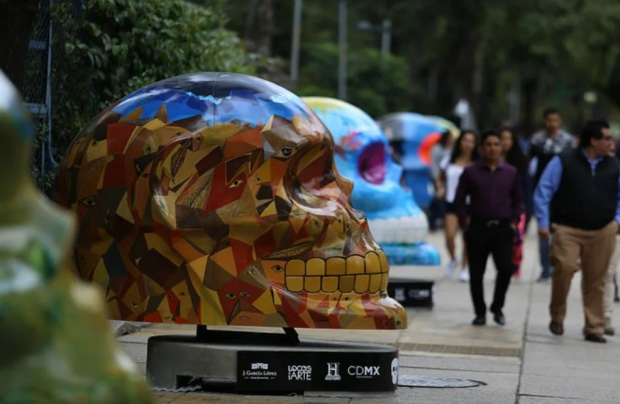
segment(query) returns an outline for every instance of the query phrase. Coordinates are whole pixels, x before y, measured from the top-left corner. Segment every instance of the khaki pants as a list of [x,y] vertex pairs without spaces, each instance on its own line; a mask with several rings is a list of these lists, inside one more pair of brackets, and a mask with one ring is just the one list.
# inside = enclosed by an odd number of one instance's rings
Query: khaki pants
[[617,270],[618,264],[620,261],[620,235],[616,235],[615,248],[614,252],[610,261],[605,282],[604,314],[606,319],[611,319],[613,311],[615,292],[614,276]]
[[550,253],[551,262],[554,267],[552,278],[552,294],[550,306],[550,313],[553,321],[563,323],[566,315],[567,299],[573,275],[579,270],[578,259],[581,258],[582,276],[582,296],[585,318],[584,332],[588,334],[603,334],[604,328],[604,302],[605,280],[610,261],[615,249],[615,236],[619,227],[614,220],[600,230],[583,230],[562,225],[552,225],[553,234]]

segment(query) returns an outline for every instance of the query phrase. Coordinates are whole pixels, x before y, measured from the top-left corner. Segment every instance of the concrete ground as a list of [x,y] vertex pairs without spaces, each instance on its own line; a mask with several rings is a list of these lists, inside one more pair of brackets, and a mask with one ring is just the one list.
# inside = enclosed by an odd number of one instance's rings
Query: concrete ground
[[[444,378],[466,379],[483,382],[481,386],[462,388],[414,388],[400,387],[392,397],[371,398],[318,397],[314,396],[296,397],[246,396],[224,394],[156,392],[157,403],[368,403],[491,403],[548,404],[571,403],[620,403],[620,336],[608,338],[608,344],[597,344],[584,341],[581,332],[583,321],[580,292],[580,275],[575,276],[569,300],[568,317],[565,323],[565,335],[561,337],[551,335],[547,328],[549,321],[548,310],[550,283],[540,284],[534,282],[539,272],[536,234],[533,227],[527,237],[521,279],[512,281],[504,311],[507,321],[504,327],[496,326],[489,314],[486,327],[471,327],[473,313],[467,284],[443,277],[443,267],[393,267],[391,274],[395,276],[436,280],[434,309],[408,309],[409,326],[403,331],[298,330],[301,338],[370,342],[396,345],[400,353],[400,374]],[[131,332],[119,338],[125,348],[144,370],[146,360],[146,341],[151,335],[164,334],[195,333],[195,326],[154,325],[143,329],[128,328]],[[485,282],[487,303],[490,303],[495,275],[493,264],[489,263]],[[443,262],[447,262],[442,232],[430,234],[428,241],[442,250]],[[613,321],[620,329],[620,304],[617,304]]]

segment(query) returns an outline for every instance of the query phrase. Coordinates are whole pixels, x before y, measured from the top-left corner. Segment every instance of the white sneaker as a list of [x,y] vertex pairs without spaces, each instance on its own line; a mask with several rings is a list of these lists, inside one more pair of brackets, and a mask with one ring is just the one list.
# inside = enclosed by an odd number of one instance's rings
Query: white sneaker
[[466,269],[462,269],[459,274],[459,280],[463,282],[469,282],[470,278],[470,275],[468,270]]
[[451,260],[446,267],[445,272],[446,279],[447,278],[453,277],[452,276],[454,272],[458,267],[458,261],[456,260]]

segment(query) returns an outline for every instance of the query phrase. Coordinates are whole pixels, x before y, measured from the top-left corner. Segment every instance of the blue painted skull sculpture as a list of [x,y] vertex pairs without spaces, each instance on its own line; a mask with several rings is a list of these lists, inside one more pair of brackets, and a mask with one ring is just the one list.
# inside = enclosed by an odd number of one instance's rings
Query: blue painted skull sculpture
[[336,99],[321,97],[303,97],[302,99],[311,107],[331,132],[336,146],[336,165],[340,173],[354,181],[352,203],[355,208],[364,212],[368,219],[372,234],[384,250],[390,263],[394,265],[440,265],[440,256],[436,248],[425,242],[428,231],[428,221],[426,215],[416,204],[412,193],[401,186],[402,167],[394,162],[390,156],[387,136],[370,116],[355,106]]
[[418,205],[424,209],[428,208],[433,198],[435,191],[430,171],[431,157],[431,149],[439,140],[446,127],[438,122],[437,118],[424,116],[416,113],[408,112],[400,112],[387,115],[379,118],[378,123],[387,135],[391,146],[397,150],[404,172],[403,176],[405,184],[411,189]]

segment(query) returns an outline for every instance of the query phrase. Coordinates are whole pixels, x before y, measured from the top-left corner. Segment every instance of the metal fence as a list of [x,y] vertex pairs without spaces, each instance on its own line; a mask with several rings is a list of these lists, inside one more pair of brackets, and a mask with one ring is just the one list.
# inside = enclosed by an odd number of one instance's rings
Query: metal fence
[[25,103],[35,123],[38,134],[34,149],[33,174],[38,181],[43,174],[55,168],[55,162],[51,154],[52,102],[51,84],[52,54],[52,23],[51,12],[52,0],[42,0],[38,15],[34,23],[27,56],[25,78],[21,92]]

